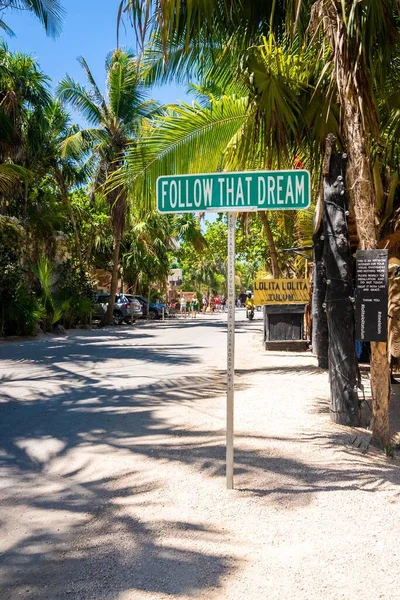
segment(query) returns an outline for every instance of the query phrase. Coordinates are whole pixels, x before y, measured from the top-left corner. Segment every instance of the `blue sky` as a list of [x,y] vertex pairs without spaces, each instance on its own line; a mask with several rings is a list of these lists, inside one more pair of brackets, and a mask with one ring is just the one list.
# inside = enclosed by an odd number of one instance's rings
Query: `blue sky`
[[[46,36],[43,27],[36,18],[26,12],[12,11],[3,13],[3,18],[15,33],[16,37],[3,36],[10,50],[28,53],[37,58],[42,69],[52,80],[54,90],[60,79],[66,74],[85,84],[85,78],[82,70],[76,59],[79,55],[85,58],[100,88],[104,91],[105,83],[105,59],[108,53],[116,47],[117,12],[119,0],[62,0],[66,13],[62,32],[59,38],[54,40]],[[186,94],[186,88],[172,84],[152,89],[148,95],[164,104],[181,101],[191,102],[191,97]],[[133,29],[128,26],[120,28],[120,46],[135,48],[135,39]],[[80,115],[73,113],[73,120],[81,126],[85,125]],[[217,216],[212,213],[207,213],[207,218],[213,222]]]
[[[13,38],[3,36],[11,50],[18,50],[31,54],[37,58],[43,71],[52,78],[54,87],[66,73],[83,83],[84,77],[76,58],[81,55],[86,59],[100,87],[104,89],[105,75],[104,64],[106,55],[116,47],[116,25],[119,0],[62,0],[66,11],[62,34],[55,40],[47,37],[42,26],[32,15],[17,11],[9,11],[4,14],[4,19],[17,35]],[[189,101],[185,88],[176,86],[172,84],[151,90],[151,96],[162,103],[168,103],[183,100]],[[134,48],[135,42],[133,29],[127,25],[126,31],[121,26],[120,35],[120,45]]]

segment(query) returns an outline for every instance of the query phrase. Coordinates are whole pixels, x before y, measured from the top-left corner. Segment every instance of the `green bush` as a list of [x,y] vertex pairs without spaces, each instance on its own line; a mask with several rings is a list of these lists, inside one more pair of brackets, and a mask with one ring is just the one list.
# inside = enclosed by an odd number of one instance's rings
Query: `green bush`
[[72,260],[68,260],[59,267],[57,285],[60,298],[63,302],[68,302],[68,306],[62,317],[62,323],[66,328],[75,327],[80,324],[87,324],[89,317],[93,310],[95,287],[95,281],[85,269],[78,263]]
[[26,284],[24,280],[24,274],[21,267],[14,264],[10,264],[2,270],[0,278],[0,336],[17,335],[32,335],[36,333],[38,324],[42,321],[45,313],[42,305]]
[[38,281],[38,296],[43,306],[45,314],[43,324],[44,330],[51,330],[56,324],[61,324],[67,328],[75,327],[80,324],[86,324],[93,307],[94,290],[93,283],[89,276],[81,266],[73,261],[69,260],[55,268],[48,259],[42,255],[33,269]]
[[45,257],[41,256],[35,265],[27,269],[28,262],[25,255],[26,239],[26,230],[14,219],[0,216],[0,336],[15,335],[31,335],[37,332],[39,324],[46,332],[59,323],[68,328],[87,323],[93,308],[94,282],[82,266],[70,259],[57,267]]
[[0,216],[0,336],[15,335],[31,335],[36,333],[38,323],[42,320],[44,313],[42,305],[32,292],[26,282],[26,274],[22,266],[24,250],[25,237],[23,228],[15,220]]

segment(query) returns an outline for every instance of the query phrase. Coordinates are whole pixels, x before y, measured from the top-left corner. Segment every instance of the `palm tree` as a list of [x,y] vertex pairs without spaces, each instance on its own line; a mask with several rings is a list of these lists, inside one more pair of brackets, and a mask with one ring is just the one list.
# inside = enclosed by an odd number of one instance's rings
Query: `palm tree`
[[[122,0],[121,7],[131,17],[142,33],[142,41],[154,33],[165,57],[173,56],[172,66],[183,66],[190,71],[196,63],[196,52],[206,63],[216,47],[230,43],[236,50],[234,57],[243,70],[249,69],[252,78],[256,74],[249,68],[248,51],[254,43],[259,43],[260,36],[273,32],[279,37],[283,32],[296,43],[306,43],[313,53],[320,58],[321,77],[316,84],[329,82],[327,110],[338,103],[341,108],[339,130],[348,154],[347,184],[352,196],[361,249],[376,248],[378,241],[384,182],[376,161],[376,153],[384,158],[388,142],[396,130],[398,147],[399,104],[398,99],[398,47],[399,33],[398,4],[396,0],[377,0],[338,2],[326,2],[322,0],[296,0],[289,2],[279,0],[269,3],[259,0],[248,3],[232,2],[228,0],[194,0],[188,4],[176,0],[166,3],[153,0]],[[389,388],[389,371],[386,344],[372,342],[371,370],[374,416],[373,438],[382,446],[387,446],[390,441],[388,418]],[[388,87],[393,103],[390,113],[395,122],[390,125],[391,136],[386,136],[380,119],[382,106],[388,104]],[[186,50],[184,62],[177,60],[173,50],[180,46]],[[317,113],[317,126],[321,126],[323,118]]]
[[40,69],[36,60],[27,54],[16,52],[10,52],[5,42],[0,41],[0,162],[12,161],[18,163],[24,161],[26,150],[26,137],[25,132],[27,119],[32,115],[43,115],[45,109],[51,101],[49,86],[50,79]]
[[41,152],[42,144],[42,135],[47,129],[44,124],[45,109],[49,106],[51,99],[49,91],[49,79],[40,69],[35,59],[28,55],[19,52],[13,53],[9,51],[5,42],[0,42],[0,164],[4,164],[3,173],[4,169],[8,170],[8,199],[15,201],[14,213],[20,217],[22,205],[25,216],[27,209],[28,178],[24,178],[25,185],[21,186],[21,178],[14,179],[14,185],[11,186],[11,168],[15,165],[14,174],[24,168],[30,170],[32,166],[32,157]]
[[79,132],[78,126],[71,124],[71,117],[58,100],[52,100],[44,112],[44,134],[40,152],[36,159],[37,164],[35,168],[37,173],[46,172],[53,174],[59,189],[61,200],[68,213],[74,236],[76,254],[81,261],[82,255],[81,243],[75,215],[70,200],[70,190],[88,183],[93,173],[94,161],[90,159],[86,160],[85,154],[79,151],[74,153],[72,147],[67,157],[63,155],[62,150],[65,140]]
[[136,146],[144,120],[150,117],[156,108],[154,102],[144,102],[144,91],[133,55],[121,50],[116,50],[106,60],[107,82],[107,92],[104,97],[85,60],[81,57],[79,61],[86,75],[89,87],[85,88],[67,75],[59,84],[58,93],[61,100],[67,102],[84,116],[92,127],[78,131],[66,139],[63,146],[63,156],[76,155],[82,153],[90,153],[98,159],[93,186],[95,190],[102,190],[108,200],[114,237],[112,263],[112,273],[110,289],[110,300],[106,316],[106,323],[112,323],[114,299],[117,292],[121,240],[125,225],[128,195],[128,186],[122,181],[110,186],[113,174],[125,164],[127,150],[130,145]]
[[[155,181],[158,175],[174,172],[206,172],[210,171],[273,168],[293,168],[297,157],[301,154],[306,165],[310,167],[316,164],[320,159],[318,151],[322,144],[327,131],[339,131],[335,110],[327,110],[323,89],[315,90],[314,80],[322,74],[316,69],[312,69],[310,53],[306,56],[302,49],[280,45],[270,36],[259,45],[252,48],[248,58],[252,73],[244,72],[240,75],[241,79],[234,79],[232,70],[226,75],[224,63],[222,73],[218,73],[213,69],[205,75],[206,79],[203,85],[195,87],[198,98],[197,104],[173,106],[168,113],[155,120],[153,130],[146,133],[146,139],[140,145],[140,153],[134,148],[128,153],[129,177],[150,202],[154,198]],[[273,276],[279,277],[280,272],[275,240],[270,225],[268,212],[260,213],[268,245]],[[144,62],[145,77],[153,81],[158,67],[156,54],[154,66],[151,55],[146,54]],[[325,127],[315,129],[315,114],[323,110]],[[212,86],[209,80],[213,76]]]
[[[389,0],[370,0],[363,8],[355,1],[344,3],[321,3],[317,6],[316,17],[321,19],[317,40],[327,36],[331,47],[330,59],[335,68],[334,76],[339,102],[342,108],[342,129],[349,157],[348,174],[348,185],[352,192],[360,249],[373,249],[377,247],[379,236],[380,205],[379,190],[383,187],[382,176],[374,170],[371,140],[375,139],[379,143],[383,143],[382,132],[379,121],[378,96],[380,90],[385,90],[386,81],[396,74],[400,31],[397,2]],[[390,373],[386,342],[371,342],[371,384],[373,404],[373,438],[382,448],[390,445],[389,411],[390,389]]]
[[129,214],[129,228],[123,240],[124,250],[123,256],[124,270],[124,277],[128,275],[132,289],[136,292],[137,285],[144,281],[150,284],[157,280],[166,279],[169,269],[168,252],[172,247],[171,243],[174,233],[174,218],[169,215],[164,215],[142,208]]
[[[20,11],[28,11],[37,17],[44,27],[47,34],[52,37],[56,37],[61,32],[62,20],[64,15],[64,11],[59,0],[0,0],[0,12],[9,10]],[[13,36],[13,31],[9,28],[4,20],[0,16],[0,29]]]

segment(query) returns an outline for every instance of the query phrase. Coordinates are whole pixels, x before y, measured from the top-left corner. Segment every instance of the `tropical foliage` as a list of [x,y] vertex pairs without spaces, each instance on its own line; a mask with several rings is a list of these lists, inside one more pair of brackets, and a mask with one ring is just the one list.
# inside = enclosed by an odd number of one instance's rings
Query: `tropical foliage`
[[112,319],[115,295],[117,291],[121,241],[124,232],[128,198],[128,187],[121,181],[116,185],[110,186],[109,182],[114,172],[124,166],[126,153],[129,145],[137,147],[140,133],[145,121],[153,114],[156,108],[155,103],[145,101],[145,94],[137,67],[137,63],[132,55],[121,50],[116,50],[106,60],[107,84],[107,95],[103,95],[83,57],[79,61],[86,75],[89,87],[85,88],[68,76],[61,81],[58,88],[58,96],[82,114],[91,126],[87,129],[78,130],[64,140],[62,153],[65,158],[85,154],[89,154],[94,164],[93,191],[102,193],[106,198],[109,206],[110,218],[113,231],[113,255],[112,275],[110,289],[110,302],[107,310],[106,321],[112,324]]
[[[334,2],[305,0],[240,2],[224,0],[161,1],[157,0],[121,0],[117,20],[133,23],[142,52],[139,57],[118,48],[106,60],[106,94],[102,92],[83,57],[79,60],[87,79],[87,87],[65,76],[58,88],[58,101],[51,96],[48,79],[30,56],[9,52],[4,43],[0,50],[0,189],[4,229],[17,226],[21,253],[9,255],[6,272],[13,290],[35,290],[35,320],[44,323],[38,305],[46,312],[47,326],[65,317],[70,307],[58,297],[60,289],[58,265],[76,264],[78,273],[98,267],[111,272],[111,299],[115,296],[120,274],[132,290],[150,294],[154,288],[162,290],[171,264],[184,267],[184,285],[220,292],[224,291],[226,262],[224,243],[227,227],[223,219],[200,226],[194,217],[167,217],[154,214],[155,181],[159,175],[181,172],[308,167],[312,171],[314,204],[310,213],[277,215],[262,211],[255,217],[242,216],[238,221],[238,279],[247,286],[257,268],[288,276],[304,271],[304,253],[290,254],[291,246],[311,246],[312,235],[319,227],[321,212],[321,173],[326,135],[333,132],[339,149],[348,153],[347,184],[352,196],[351,211],[359,248],[373,248],[382,243],[393,251],[398,247],[399,210],[400,100],[398,75],[400,26],[397,0]],[[188,83],[196,101],[161,108],[146,99],[152,85],[174,80]],[[16,9],[26,6],[40,18],[50,34],[56,34],[61,15],[59,2],[11,2],[7,6]],[[388,398],[388,361],[382,348],[372,345],[372,385],[374,398]],[[375,404],[374,435],[381,445],[388,441],[388,426]],[[81,129],[71,124],[66,105],[80,112],[89,127]],[[112,316],[112,301],[107,312],[108,323]],[[82,303],[82,320],[87,312]]]
[[28,11],[37,17],[44,27],[48,35],[55,37],[60,33],[64,11],[59,0],[0,0],[0,29],[9,35],[13,35],[13,32],[7,24],[3,17],[7,15],[7,11]]
[[[150,38],[149,79],[170,78],[175,70],[190,76],[198,67],[202,83],[208,85],[230,80],[231,72],[239,81],[244,77],[257,117],[242,128],[240,140],[236,137],[231,154],[239,162],[267,157],[267,166],[275,166],[287,157],[317,166],[322,157],[321,144],[328,131],[335,134],[339,144],[348,154],[347,178],[360,248],[376,248],[388,224],[392,210],[399,198],[398,174],[399,124],[400,115],[398,73],[400,25],[397,0],[333,2],[306,0],[243,3],[224,0],[195,0],[185,3],[175,0],[167,3],[156,0],[121,0],[120,17],[128,16],[132,21],[143,45]],[[374,411],[374,440],[383,447],[389,443],[388,408],[390,391],[387,349],[381,344],[373,342],[371,368]],[[264,215],[265,234],[268,238],[273,269],[277,271],[277,257],[268,217]],[[318,231],[322,212],[320,194],[314,227]],[[292,70],[299,90],[298,95],[290,83]],[[390,248],[390,232],[385,244]],[[165,66],[159,61],[162,55]],[[391,227],[396,227],[396,217]]]

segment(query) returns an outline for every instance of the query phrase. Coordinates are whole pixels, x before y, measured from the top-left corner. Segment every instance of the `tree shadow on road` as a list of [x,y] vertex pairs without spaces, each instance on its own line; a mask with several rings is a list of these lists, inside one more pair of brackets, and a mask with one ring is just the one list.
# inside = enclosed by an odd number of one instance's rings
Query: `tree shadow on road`
[[[224,412],[225,374],[217,371],[164,377],[150,383],[126,384],[122,377],[120,387],[83,369],[74,373],[63,366],[72,361],[80,366],[101,365],[105,357],[114,358],[116,352],[131,353],[157,364],[162,360],[160,348],[113,348],[112,340],[107,341],[110,346],[100,351],[94,342],[81,348],[61,341],[38,348],[33,362],[48,371],[42,378],[56,384],[47,391],[39,386],[41,374],[25,380],[19,375],[9,374],[4,386],[3,403],[0,407],[0,468],[7,485],[1,492],[8,529],[25,513],[34,515],[28,535],[20,535],[3,554],[1,561],[0,597],[58,600],[74,596],[110,600],[126,590],[140,590],[174,596],[197,596],[218,587],[227,572],[240,566],[224,548],[225,534],[203,522],[162,520],[163,536],[159,534],[157,521],[140,518],[140,506],[152,504],[163,479],[162,471],[165,464],[189,466],[204,478],[219,478],[224,488],[225,464]],[[280,439],[270,436],[253,438],[238,431],[235,455],[235,475],[237,488],[245,495],[258,496],[268,504],[276,504],[289,510],[312,502],[316,494],[341,491],[376,490],[387,483],[400,484],[400,471],[397,465],[354,460],[350,466],[341,458],[329,465],[303,459],[286,443],[283,453]],[[93,477],[91,457],[98,456],[129,466],[110,480],[109,475]],[[170,353],[172,362],[186,367],[196,364],[196,358],[177,344]],[[146,481],[144,473],[136,469],[139,458],[157,466],[160,474],[157,480]],[[188,428],[185,423],[185,410],[201,412],[198,428]],[[13,387],[14,377],[30,391],[24,401]],[[12,360],[25,361],[24,354],[19,349]],[[237,391],[245,390],[247,383],[239,379]],[[87,464],[77,457],[78,451],[83,453]],[[218,544],[222,550],[216,553],[214,544]]]
[[[224,544],[226,534],[208,525],[198,525],[183,521],[145,522],[120,510],[118,502],[128,498],[131,505],[140,513],[140,505],[151,503],[154,484],[132,484],[132,480],[140,481],[141,473],[131,473],[111,479],[100,479],[68,487],[67,481],[60,484],[59,491],[50,496],[40,489],[38,482],[31,479],[14,483],[16,495],[5,508],[30,509],[34,517],[44,511],[48,516],[45,524],[33,524],[30,535],[23,536],[3,553],[0,562],[0,595],[3,600],[18,598],[33,600],[61,600],[72,598],[92,598],[98,600],[112,600],[125,591],[143,591],[174,596],[186,595],[196,597],[201,590],[218,588],[222,577],[230,570],[238,566],[238,562],[229,555],[210,550],[209,545]],[[196,528],[196,544],[191,543],[190,534]],[[163,539],[159,532],[160,525],[163,529]],[[129,480],[130,484],[123,484],[124,479]],[[34,496],[28,488],[33,486]],[[197,549],[199,544],[205,547],[201,550]]]
[[[163,379],[155,383],[143,384],[128,388],[118,389],[79,379],[76,385],[64,384],[57,394],[36,393],[36,400],[24,402],[10,398],[1,408],[0,439],[0,466],[18,469],[22,472],[39,472],[49,465],[37,461],[29,450],[29,441],[55,439],[62,442],[62,449],[56,453],[57,458],[67,456],[70,451],[80,446],[105,447],[111,452],[127,451],[157,460],[191,464],[211,476],[224,477],[225,467],[224,411],[225,375],[221,372],[215,372],[210,375],[190,375],[182,377]],[[268,473],[281,473],[287,477],[288,492],[292,491],[297,482],[304,484],[310,483],[314,491],[335,489],[335,483],[348,484],[348,489],[353,489],[356,478],[358,489],[365,472],[340,473],[340,465],[333,465],[331,469],[317,469],[295,458],[284,456],[279,452],[279,440],[277,440],[276,453],[265,453],[262,448],[257,450],[237,446],[235,457],[236,473],[249,475],[262,474],[267,478]],[[181,407],[201,411],[202,400],[214,398],[219,407],[219,420],[211,413],[206,419],[215,421],[208,431],[200,428],[188,429],[182,424],[172,422],[159,414],[159,409],[163,407]],[[400,474],[396,464],[379,471],[379,476],[393,477],[397,480]],[[326,443],[333,443],[337,434],[321,435]],[[246,387],[245,383],[239,384],[237,392]],[[264,441],[273,443],[273,437],[267,436]],[[372,477],[378,473],[371,470]]]
[[[181,405],[223,392],[225,380],[217,373],[172,378],[167,376],[147,386],[145,372],[138,375],[138,385],[131,385],[137,375],[132,374],[132,357],[149,364],[189,366],[197,364],[194,345],[189,355],[185,345],[140,345],[146,334],[127,339],[127,347],[115,345],[115,338],[106,332],[81,340],[58,339],[37,344],[32,358],[20,344],[7,347],[10,371],[2,377],[0,412],[0,467],[5,483],[0,493],[5,530],[13,530],[13,522],[23,521],[25,512],[29,516],[25,534],[14,536],[0,559],[0,597],[57,600],[63,598],[113,599],[125,590],[141,590],[174,596],[188,595],[196,597],[205,589],[218,589],[223,575],[237,566],[237,561],[226,552],[214,549],[224,544],[225,534],[207,524],[163,519],[161,523],[140,517],[140,502],[151,505],[157,483],[153,481],[143,484],[144,473],[120,474],[119,460],[135,466],[135,456],[146,455],[154,462],[162,452],[159,439],[180,439],[185,429],[161,418],[157,413],[160,405]],[[107,475],[93,480],[93,465],[88,455],[104,455],[106,461],[114,456],[118,474],[112,480]],[[109,360],[121,360],[120,385],[98,373]],[[201,445],[197,432],[192,432],[193,445]],[[75,457],[82,450],[86,461]],[[126,386],[123,374],[129,376],[130,385]],[[142,449],[138,444],[140,440],[146,440]]]
[[[372,431],[364,427],[344,427],[337,426],[338,431],[334,434],[327,436],[323,433],[315,438],[320,440],[320,443],[328,443],[340,446],[351,446],[365,450],[368,448],[372,435]],[[392,390],[389,411],[389,418],[392,443],[396,446],[400,441],[400,394],[397,394],[397,390]],[[328,397],[319,397],[314,400],[311,412],[326,416],[330,415],[330,401]],[[372,414],[372,399],[368,396],[362,400],[368,403],[368,415]],[[359,399],[363,399],[359,391]]]

